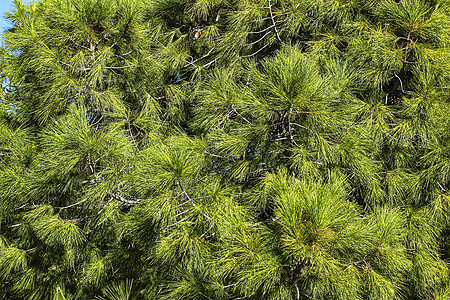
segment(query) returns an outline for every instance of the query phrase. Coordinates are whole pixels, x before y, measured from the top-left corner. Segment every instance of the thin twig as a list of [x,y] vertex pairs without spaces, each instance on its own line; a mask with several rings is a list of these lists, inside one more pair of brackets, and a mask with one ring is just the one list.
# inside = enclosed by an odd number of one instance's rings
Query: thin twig
[[394,72],[394,76],[398,79],[400,83],[401,91],[406,94],[410,94],[410,92],[404,91],[403,86],[403,84],[401,78],[395,73]]
[[191,209],[188,209],[184,211],[180,213],[179,213],[173,217],[175,218],[180,216],[191,211]]
[[272,25],[260,31],[252,32],[247,32],[247,34],[259,34],[264,32],[274,27],[276,25]]
[[80,204],[86,201],[88,199],[86,198],[78,202],[67,206],[61,207],[55,207],[56,209],[60,209],[60,210],[69,208]]
[[214,154],[210,153],[206,150],[205,149],[204,153],[210,156],[220,158],[229,160],[234,162],[235,160],[231,158],[227,157]]
[[251,124],[251,122],[241,115],[234,107],[234,105],[231,105],[231,107],[235,113],[239,116],[245,121],[249,124]]
[[207,54],[191,62],[189,62],[184,66],[182,67],[184,68],[194,64],[198,61],[203,59],[209,56],[211,53],[215,48],[216,47],[212,47]]
[[280,42],[283,43],[279,35],[273,15],[271,2],[272,1],[268,0],[269,4],[269,11],[271,18],[275,31],[277,37]]
[[268,43],[258,50],[252,54],[243,56],[240,57],[243,58],[248,58],[253,56],[257,54],[263,50],[265,48],[270,45],[270,43],[276,38],[272,38]]
[[271,33],[272,33],[272,31],[268,31],[267,33],[262,36],[262,37],[255,41],[251,43],[245,44],[242,46],[250,46],[255,44],[259,42],[265,38],[265,37]]
[[[207,215],[200,209],[198,207],[188,194],[184,188],[181,182],[179,181],[178,180],[178,185],[179,185],[181,189],[189,200],[190,200],[194,207],[200,211],[208,220],[212,219]],[[200,200],[201,202],[201,199]]]
[[23,225],[23,223],[18,223],[20,224],[15,224],[7,227],[12,228],[19,227]]
[[98,213],[97,211],[97,215],[101,214],[103,211],[109,204],[111,202],[116,199],[112,197],[109,199],[109,200],[103,207]]
[[436,254],[437,259],[441,262],[447,265],[450,265],[450,263],[445,261],[440,258],[438,254]]
[[121,204],[118,204],[100,223],[98,223],[96,227],[100,226],[104,221],[107,221],[105,220],[114,213],[120,205]]
[[[264,18],[256,20],[252,20],[251,23],[253,23],[267,20],[271,20],[272,18],[272,17],[268,17]],[[287,12],[285,13],[273,15],[273,18],[277,17],[280,16],[291,14],[291,12]]]
[[315,134],[315,132],[307,127],[304,126],[296,123],[291,123],[289,124],[294,125],[307,130],[314,134]]
[[27,206],[29,204],[25,203],[27,204],[24,204],[14,209],[15,211],[18,210],[19,210]]
[[135,64],[133,65],[124,66],[118,67],[103,67],[106,69],[118,69],[131,68],[136,66],[139,64]]
[[206,234],[207,233],[212,229],[214,228],[209,228],[208,230],[204,232],[200,237],[199,235],[199,239],[202,239]]
[[214,59],[202,66],[203,67],[204,67],[208,68],[209,66],[217,61],[217,58]]
[[190,217],[188,216],[186,217],[181,220],[177,222],[166,226],[165,228],[168,228],[176,225],[181,223],[185,221]]
[[291,113],[288,113],[288,130],[290,139],[297,147],[298,145],[295,141],[292,133],[291,122]]

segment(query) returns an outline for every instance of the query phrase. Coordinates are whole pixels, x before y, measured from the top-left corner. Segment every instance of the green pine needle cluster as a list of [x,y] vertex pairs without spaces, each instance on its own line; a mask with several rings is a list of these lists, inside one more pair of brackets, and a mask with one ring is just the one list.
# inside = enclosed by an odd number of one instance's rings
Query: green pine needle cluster
[[303,0],[192,0],[38,0],[27,4],[14,0],[12,11],[5,13],[11,27],[2,36],[0,57],[0,299],[60,300],[205,299],[366,300],[450,300],[450,0]]

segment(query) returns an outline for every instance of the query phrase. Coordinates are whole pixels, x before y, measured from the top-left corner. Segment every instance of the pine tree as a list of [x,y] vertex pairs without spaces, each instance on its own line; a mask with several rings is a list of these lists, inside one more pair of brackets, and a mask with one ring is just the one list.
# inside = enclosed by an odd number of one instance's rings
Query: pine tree
[[16,299],[450,299],[449,271],[450,195],[449,47],[450,4],[447,0],[306,1],[136,0],[42,0],[26,4],[15,0],[13,10],[6,15],[12,26],[3,36],[1,55],[0,148],[0,297]]

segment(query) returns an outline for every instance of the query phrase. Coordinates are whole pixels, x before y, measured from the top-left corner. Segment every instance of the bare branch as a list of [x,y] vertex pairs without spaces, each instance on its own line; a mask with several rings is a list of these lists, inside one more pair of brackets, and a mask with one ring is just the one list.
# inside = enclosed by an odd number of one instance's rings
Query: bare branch
[[[181,189],[185,195],[195,208],[199,211],[209,220],[212,219],[209,216],[202,212],[202,211],[195,203],[186,191],[183,186],[181,182],[179,181],[178,180],[178,184]],[[201,199],[200,200],[201,202]]]
[[191,209],[188,209],[184,211],[180,213],[179,213],[173,217],[175,218],[180,216],[191,211]]
[[19,227],[23,225],[23,223],[18,223],[20,224],[15,224],[7,227],[12,228]]
[[259,42],[265,38],[265,37],[271,33],[272,33],[272,31],[268,31],[267,33],[262,36],[262,37],[255,41],[251,43],[245,44],[242,46],[250,46],[255,44]]
[[252,54],[243,56],[239,56],[242,58],[248,58],[253,56],[257,54],[263,50],[265,48],[270,45],[270,43],[276,38],[272,38],[268,43]]
[[294,286],[296,288],[297,294],[297,299],[299,300],[300,298],[300,293],[299,289],[297,285],[297,283],[295,283]]
[[231,105],[231,107],[235,113],[239,116],[245,121],[249,124],[251,124],[251,122],[249,121],[238,112],[234,107],[234,105]]
[[106,69],[120,69],[131,68],[136,66],[139,64],[135,64],[133,65],[124,66],[118,67],[103,67]]
[[314,134],[315,134],[315,132],[307,127],[304,126],[296,123],[291,123],[289,124],[294,125],[307,130]]
[[67,206],[61,207],[55,207],[56,209],[60,209],[60,210],[76,206],[86,201],[88,199],[86,198],[78,202]]
[[16,211],[21,209],[27,206],[29,204],[25,203],[27,204],[24,204],[14,209]]
[[124,197],[119,193],[116,193],[111,195],[112,198],[121,201],[123,203],[130,205],[135,205],[139,203],[145,199],[133,198],[135,199],[128,199]]
[[168,228],[176,225],[181,223],[185,221],[190,217],[188,216],[179,221],[172,224],[166,226],[165,228]]
[[260,19],[251,21],[251,23],[259,22],[261,21],[270,20],[276,17],[287,15],[291,14],[291,12],[288,12],[280,14],[273,15],[273,16]]
[[229,160],[234,162],[235,160],[231,158],[227,157],[214,154],[210,153],[206,150],[205,149],[204,153],[210,156],[220,158]]
[[400,83],[401,91],[406,94],[410,94],[412,92],[406,91],[404,90],[402,81],[400,77],[395,73],[394,72],[394,76],[398,79]]
[[202,66],[203,67],[204,67],[208,68],[209,66],[217,61],[217,58],[216,58],[211,61]]
[[293,142],[297,147],[298,145],[295,141],[292,133],[291,120],[291,115],[292,114],[288,113],[288,129],[289,135],[291,142]]
[[118,204],[103,220],[99,223],[98,223],[96,227],[100,226],[102,223],[106,221],[106,219],[110,217],[117,209],[120,205],[121,204]]
[[273,14],[272,9],[271,1],[269,0],[268,0],[269,4],[269,11],[271,18],[275,31],[277,37],[280,42],[283,43],[279,35],[278,29],[277,29]]
[[214,49],[216,48],[214,47],[212,47],[209,51],[208,53],[201,57],[191,62],[189,62],[184,66],[182,67],[184,68],[194,64],[198,61],[203,59],[209,56]]
[[212,227],[210,228],[206,231],[200,236],[199,235],[199,239],[201,239],[212,229],[214,229]]
[[247,32],[247,34],[259,34],[264,32],[274,27],[276,25],[272,25],[260,31],[251,32]]

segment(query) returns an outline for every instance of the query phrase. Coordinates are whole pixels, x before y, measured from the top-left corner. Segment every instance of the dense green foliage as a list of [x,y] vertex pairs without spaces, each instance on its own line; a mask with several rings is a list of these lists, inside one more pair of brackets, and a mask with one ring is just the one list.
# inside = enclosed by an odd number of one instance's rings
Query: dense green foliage
[[450,0],[244,0],[40,0],[26,5],[14,0],[14,10],[6,15],[13,27],[3,35],[0,66],[2,85],[0,104],[0,298],[5,299],[207,299],[450,299]]

